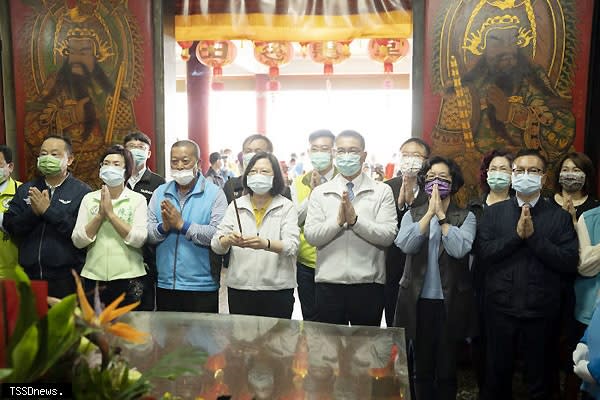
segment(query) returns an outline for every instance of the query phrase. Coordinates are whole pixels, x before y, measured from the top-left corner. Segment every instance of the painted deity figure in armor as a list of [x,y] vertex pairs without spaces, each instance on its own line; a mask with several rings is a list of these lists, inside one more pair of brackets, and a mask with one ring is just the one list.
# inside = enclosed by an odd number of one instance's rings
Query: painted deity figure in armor
[[[47,134],[59,134],[71,138],[76,159],[71,170],[79,178],[94,186],[98,186],[97,163],[105,147],[112,143],[121,142],[126,133],[136,127],[132,101],[139,83],[133,80],[133,69],[140,67],[134,63],[128,64],[128,46],[122,46],[127,32],[119,28],[124,26],[131,29],[126,23],[117,23],[126,16],[128,12],[104,14],[105,8],[102,1],[92,2],[82,0],[72,8],[58,1],[38,14],[33,25],[32,48],[41,50],[30,54],[31,65],[38,65],[42,70],[31,69],[31,80],[28,84],[25,139],[28,146],[26,157],[28,176],[35,174],[36,156],[35,152]],[[36,27],[40,32],[51,31],[53,35],[35,36]],[[118,102],[113,106],[113,98],[119,98]],[[47,54],[43,55],[43,50],[50,50]]]
[[[478,176],[477,170],[482,155],[495,148],[504,148],[515,153],[521,148],[538,149],[552,163],[572,146],[575,133],[575,120],[571,111],[570,84],[571,65],[556,69],[565,59],[556,57],[552,50],[538,41],[538,32],[565,38],[568,32],[558,32],[551,26],[546,26],[545,9],[533,7],[532,2],[527,0],[481,0],[470,10],[465,6],[450,6],[444,16],[437,49],[440,53],[433,71],[438,77],[439,90],[443,95],[440,113],[432,135],[434,151],[456,159],[465,172],[466,188],[462,201],[477,196]],[[554,40],[555,51],[570,52],[564,45],[560,49]]]

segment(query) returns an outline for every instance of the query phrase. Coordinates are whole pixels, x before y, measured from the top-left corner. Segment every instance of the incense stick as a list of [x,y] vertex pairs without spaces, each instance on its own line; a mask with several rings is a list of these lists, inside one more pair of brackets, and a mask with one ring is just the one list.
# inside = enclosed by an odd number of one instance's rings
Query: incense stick
[[236,214],[239,230],[240,235],[242,235],[242,228],[240,219],[239,212],[237,204],[235,197],[233,198],[233,202]]

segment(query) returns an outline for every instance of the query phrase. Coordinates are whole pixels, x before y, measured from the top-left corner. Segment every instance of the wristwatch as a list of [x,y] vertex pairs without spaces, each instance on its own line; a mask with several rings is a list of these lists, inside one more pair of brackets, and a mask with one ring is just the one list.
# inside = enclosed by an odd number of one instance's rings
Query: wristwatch
[[443,218],[438,220],[438,223],[441,227],[444,224],[448,223],[447,218],[445,217]]

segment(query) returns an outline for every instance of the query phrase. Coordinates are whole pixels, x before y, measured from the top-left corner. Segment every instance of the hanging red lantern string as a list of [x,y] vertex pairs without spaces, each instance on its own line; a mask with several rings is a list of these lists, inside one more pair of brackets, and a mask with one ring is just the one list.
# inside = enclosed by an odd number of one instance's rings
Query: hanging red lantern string
[[181,53],[180,55],[182,60],[187,62],[190,58],[189,48],[193,45],[193,41],[179,41],[177,42],[181,49]]
[[384,73],[393,73],[393,64],[408,54],[410,46],[407,39],[397,38],[399,39],[371,39],[368,44],[368,51],[371,59],[375,61],[382,62],[384,65]]
[[237,53],[237,49],[234,43],[228,40],[222,41],[214,41],[206,40],[199,42],[196,48],[196,56],[201,63],[212,68],[212,82],[211,86],[213,90],[221,90],[225,87],[222,81],[222,67],[228,65],[233,62]]
[[349,41],[344,42],[338,41],[321,41],[319,42],[311,42],[309,46],[309,52],[311,59],[315,62],[324,64],[324,75],[330,75],[333,73],[333,64],[337,64],[343,62],[350,56]]
[[255,59],[262,64],[269,67],[269,81],[267,84],[267,90],[271,91],[275,91],[279,90],[280,85],[276,78],[279,76],[279,66],[285,65],[291,61],[294,51],[291,42],[279,41],[273,42],[255,42],[254,53]]

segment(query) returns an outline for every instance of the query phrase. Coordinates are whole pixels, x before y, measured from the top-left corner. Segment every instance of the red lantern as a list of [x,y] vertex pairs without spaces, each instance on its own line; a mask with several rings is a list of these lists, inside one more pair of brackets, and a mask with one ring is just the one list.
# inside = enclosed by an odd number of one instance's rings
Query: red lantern
[[221,77],[222,77],[222,67],[231,64],[237,55],[237,49],[233,42],[227,40],[225,41],[200,41],[196,48],[196,56],[201,63],[212,68],[212,75],[213,81],[211,85],[213,90],[222,90],[224,87]]
[[324,74],[329,75],[333,73],[333,64],[337,64],[343,62],[350,56],[349,43],[348,41],[344,42],[336,41],[323,41],[319,42],[312,42],[309,46],[309,52],[312,60],[316,62],[324,64]]
[[409,43],[407,39],[371,39],[368,44],[368,49],[371,59],[384,63],[384,72],[389,73],[393,72],[393,64],[408,54],[409,50]]
[[279,89],[279,82],[276,80],[279,75],[279,66],[289,63],[293,57],[293,47],[290,42],[280,41],[273,42],[255,42],[254,53],[255,59],[259,62],[269,67],[269,75],[270,79],[267,85],[267,90],[271,90],[275,91]]
[[189,49],[193,44],[193,41],[179,41],[177,42],[181,49],[181,56],[182,60],[187,62],[190,58]]

